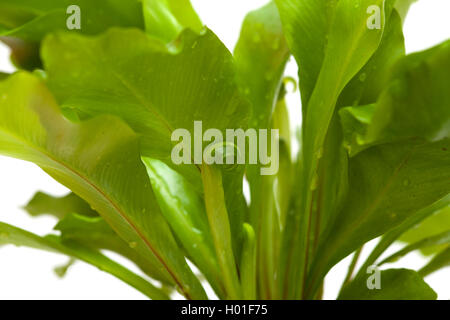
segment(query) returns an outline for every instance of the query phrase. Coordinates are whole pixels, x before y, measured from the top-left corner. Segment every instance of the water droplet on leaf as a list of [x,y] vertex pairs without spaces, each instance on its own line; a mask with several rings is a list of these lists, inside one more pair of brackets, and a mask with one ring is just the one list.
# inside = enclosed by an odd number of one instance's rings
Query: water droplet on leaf
[[135,241],[129,243],[129,247],[133,249],[137,247],[137,242],[133,242]]
[[361,73],[359,77],[359,79],[362,83],[363,82],[365,81],[367,77],[366,73]]

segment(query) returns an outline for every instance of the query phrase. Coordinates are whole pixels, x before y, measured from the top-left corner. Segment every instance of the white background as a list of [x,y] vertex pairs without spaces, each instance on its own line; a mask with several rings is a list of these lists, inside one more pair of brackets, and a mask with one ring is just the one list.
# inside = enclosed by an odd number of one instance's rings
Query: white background
[[[30,249],[5,246],[0,249],[0,299],[145,299],[143,295],[111,276],[81,262],[77,262],[69,271],[65,279],[59,279],[52,271],[54,267],[66,263],[68,259],[63,256]],[[32,220],[21,208],[38,189],[56,195],[64,195],[67,190],[47,176],[37,167],[28,163],[0,156],[0,221],[10,223],[41,235],[48,233],[55,224],[55,220],[47,217]],[[420,0],[413,5],[404,26],[407,53],[425,49],[450,38],[450,0]],[[204,23],[218,35],[231,51],[238,37],[242,20],[247,12],[267,3],[267,0],[191,0]],[[326,280],[325,298],[334,299],[347,269],[349,257],[332,269]],[[450,269],[448,268],[429,276],[426,280],[438,293],[440,299],[450,299]],[[414,252],[398,263],[389,265],[388,267],[398,267],[419,268],[425,264],[427,260]],[[290,112],[294,126],[301,121],[301,116],[298,92],[289,94]],[[9,62],[8,51],[5,47],[0,45],[0,71],[12,72],[13,68]],[[288,66],[287,74],[296,77],[297,69],[295,62],[291,61]],[[375,243],[373,240],[366,247],[362,257],[366,256]],[[396,245],[388,251],[392,252],[402,246]]]

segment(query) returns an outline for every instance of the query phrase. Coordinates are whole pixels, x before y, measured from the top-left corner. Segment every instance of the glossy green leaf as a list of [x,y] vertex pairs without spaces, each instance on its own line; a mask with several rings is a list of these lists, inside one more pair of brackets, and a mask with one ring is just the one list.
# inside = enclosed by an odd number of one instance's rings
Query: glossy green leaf
[[381,288],[369,290],[367,284],[370,274],[365,277],[362,277],[351,282],[346,286],[345,286],[338,299],[345,300],[435,300],[438,296],[429,285],[422,279],[418,273],[412,270],[404,269],[389,269],[380,272]]
[[[358,137],[360,130],[364,130],[364,123],[371,110],[354,109],[358,114],[346,118],[342,117],[342,110],[340,110],[342,125],[338,117],[338,109],[343,106],[374,102],[388,81],[392,64],[400,57],[404,55],[404,40],[402,30],[401,21],[396,10],[392,10],[392,1],[387,1],[385,10],[386,14],[385,28],[379,46],[364,66],[357,72],[353,78],[346,86],[339,97],[336,110],[329,127],[319,165],[318,178],[318,183],[314,208],[316,208],[312,215],[311,229],[312,231],[310,249],[313,255],[320,237],[326,237],[328,233],[333,232],[331,225],[337,217],[347,194],[348,184],[348,156],[342,146],[350,147],[349,141]],[[351,123],[343,123],[348,119]]]
[[364,273],[369,266],[374,265],[379,258],[402,234],[418,225],[428,217],[432,216],[434,213],[439,211],[444,208],[450,204],[450,193],[448,195],[429,206],[418,211],[410,216],[406,219],[399,225],[383,235],[377,245],[366,260],[358,273],[358,277],[359,276]]
[[[247,15],[243,23],[239,40],[234,50],[239,86],[251,103],[253,110],[250,122],[251,127],[257,129],[261,128],[270,129],[276,107],[284,94],[281,90],[282,80],[286,63],[290,54],[283,34],[281,22],[276,5],[272,1],[261,8],[251,12]],[[275,207],[275,192],[273,186],[274,176],[261,176],[260,171],[261,165],[248,165],[245,173],[250,186],[250,194],[251,200],[249,221],[254,228],[256,234],[258,263],[256,264],[259,281],[265,282],[259,288],[263,297],[273,296],[276,286],[272,277],[266,277],[265,274],[274,274],[277,260],[276,254],[277,250],[276,231],[279,227],[280,216]],[[290,149],[284,140],[283,161]]]
[[161,273],[155,266],[152,260],[140,254],[134,247],[133,243],[130,244],[121,239],[101,217],[88,217],[72,213],[66,215],[62,220],[58,222],[54,229],[60,232],[62,241],[67,242],[74,241],[92,249],[101,250],[106,250],[117,253],[133,262],[144,272],[149,276],[166,284],[171,284],[168,280],[160,275]]
[[290,129],[289,117],[287,111],[287,106],[282,93],[273,113],[272,128],[278,129],[280,133],[279,144],[279,169],[276,175],[260,177],[257,181],[260,194],[255,200],[256,193],[251,195],[252,208],[255,208],[253,220],[257,228],[259,260],[257,267],[260,272],[259,277],[261,296],[270,299],[281,299],[281,285],[279,281],[283,277],[266,276],[268,273],[272,275],[277,274],[283,275],[283,270],[281,267],[281,261],[284,257],[282,247],[282,234],[287,227],[290,208],[291,196],[296,194],[293,190],[293,181],[294,167],[291,160]]
[[7,31],[20,25],[25,23],[34,17],[35,17],[36,13],[30,8],[24,8],[4,0],[0,2],[2,10],[1,14],[0,19],[1,28],[2,32]]
[[[347,142],[345,142],[352,156],[370,146],[370,141],[367,137],[368,127],[372,129],[372,141],[380,143],[380,140],[400,140],[405,137],[412,137],[419,136],[427,138],[437,138],[441,136],[447,136],[448,124],[447,124],[449,116],[446,108],[448,96],[445,89],[439,89],[439,81],[447,82],[445,72],[441,72],[448,62],[448,44],[446,43],[421,53],[414,54],[401,60],[394,66],[388,88],[383,92],[379,101],[374,105],[343,108],[340,113]],[[420,210],[416,215],[421,219],[415,222],[415,212],[411,212],[412,223],[406,221],[383,238],[368,261],[373,261],[395,240],[403,233],[436,210],[428,212],[426,208],[423,215]],[[423,95],[414,97],[414,90],[420,90]],[[441,147],[441,151],[446,151],[449,147],[445,144]],[[430,90],[423,91],[422,87],[432,85]],[[374,118],[374,113],[378,113],[378,120]],[[431,119],[435,119],[435,123],[430,123]],[[380,119],[385,118],[384,123]],[[410,183],[406,179],[405,184]],[[401,131],[396,129],[401,127]]]
[[376,105],[374,104],[370,104],[368,105],[358,106],[342,108],[339,112],[341,120],[344,137],[344,145],[349,155],[353,156],[370,146],[370,144],[365,144],[364,140],[367,132],[367,128],[370,124],[372,120]]
[[423,137],[433,141],[450,136],[450,95],[447,90],[450,76],[447,71],[450,67],[450,40],[435,47],[425,51],[407,56],[396,64],[393,69],[390,84],[379,98],[372,121],[367,130],[367,138],[369,142],[373,141],[398,139],[410,137]]
[[[313,214],[311,229],[313,230],[311,250],[314,251],[320,237],[325,237],[327,232],[333,232],[331,226],[338,214],[345,199],[348,186],[347,172],[348,168],[348,156],[342,146],[350,147],[348,141],[356,138],[359,130],[364,128],[360,121],[364,122],[366,115],[371,110],[362,110],[354,117],[349,117],[350,120],[357,119],[353,124],[340,123],[337,110],[343,106],[374,102],[385,87],[389,78],[392,65],[399,57],[403,56],[405,52],[401,21],[396,10],[391,10],[391,2],[387,1],[386,6],[386,15],[385,29],[378,48],[364,66],[347,85],[339,97],[336,110],[329,127],[323,150],[323,154],[319,164],[318,181],[315,203],[316,210]],[[342,133],[344,127],[344,135]]]
[[253,109],[250,125],[254,128],[265,128],[269,127],[272,114],[278,99],[278,95],[284,70],[289,54],[289,50],[283,34],[281,23],[277,8],[273,2],[271,2],[265,6],[248,14],[243,23],[239,40],[234,51],[237,72],[240,85],[245,94],[252,104]]
[[26,41],[39,42],[48,34],[60,30],[68,30],[67,21],[73,12],[67,13],[69,7],[76,4],[80,9],[81,27],[80,32],[88,34],[95,34],[100,33],[114,26],[143,28],[143,19],[141,6],[139,0],[131,0],[127,1],[117,0],[99,0],[95,1],[85,0],[43,0],[38,2],[31,0],[18,0],[12,1],[4,0],[0,0],[0,22],[7,26],[10,30],[2,35],[16,37]]
[[76,241],[88,247],[104,250],[104,249],[118,253],[134,262],[137,265],[148,275],[158,280],[167,281],[163,278],[159,280],[158,276],[160,272],[152,266],[152,261],[146,261],[145,257],[141,256],[127,243],[121,239],[101,217],[82,199],[73,193],[63,197],[55,197],[38,191],[33,198],[24,208],[31,216],[39,216],[43,214],[49,214],[54,216],[60,220],[54,229],[61,232],[61,236],[64,241]]
[[421,269],[419,270],[419,274],[423,277],[425,277],[441,269],[450,267],[450,247],[448,247],[448,248],[439,253],[426,265]]
[[[338,214],[342,207],[347,195],[348,187],[348,156],[345,150],[342,146],[343,137],[341,125],[336,116],[333,116],[327,135],[320,161],[317,177],[317,187],[314,191],[313,202],[311,213],[309,248],[310,252],[309,255],[313,255],[317,248],[320,238],[325,237],[327,232],[332,232],[330,227],[333,223],[335,219],[338,219]],[[297,213],[301,215],[301,211]]]
[[218,272],[219,268],[207,217],[205,208],[204,201],[186,180],[179,174],[167,166],[161,161],[148,158],[142,158],[150,178],[154,192],[162,213],[192,260],[199,268],[213,287],[219,296],[224,297],[222,275]]
[[103,255],[99,252],[83,246],[75,242],[65,243],[63,244],[57,236],[51,235],[45,237],[41,237],[10,225],[0,222],[0,245],[10,244],[59,253],[78,259],[94,266],[105,272],[107,272],[120,279],[126,283],[140,291],[151,299],[162,300],[168,300],[169,298],[166,294],[141,277],[133,273],[124,267]]
[[420,140],[389,144],[373,147],[359,154],[349,162],[349,191],[347,200],[333,226],[333,232],[323,241],[319,248],[320,254],[311,268],[311,287],[320,278],[336,263],[366,242],[392,229],[421,209],[446,196],[450,191],[450,154],[446,149],[450,147],[450,140],[446,139],[433,143],[428,143]]
[[33,162],[58,181],[87,201],[108,223],[119,235],[142,255],[148,258],[160,273],[160,277],[177,284],[186,296],[192,298],[206,298],[203,289],[187,265],[183,255],[173,238],[169,227],[160,213],[144,166],[141,162],[139,152],[139,142],[136,135],[118,119],[110,116],[101,117],[80,123],[71,123],[62,116],[53,98],[42,83],[35,77],[26,73],[18,73],[0,84],[0,153]]
[[[137,30],[122,30],[114,29],[99,37],[89,38],[67,33],[62,33],[48,37],[43,46],[43,57],[50,87],[64,106],[74,108],[82,114],[90,116],[107,113],[116,115],[127,121],[138,133],[142,134],[142,152],[145,156],[170,161],[171,148],[175,143],[171,141],[172,132],[179,128],[187,129],[194,136],[193,128],[195,119],[203,122],[203,131],[209,128],[225,129],[238,127],[245,124],[248,106],[239,94],[236,86],[233,81],[234,74],[231,55],[210,30],[201,36],[188,31],[183,32],[175,48],[169,49],[159,41],[151,38]],[[193,164],[189,170],[199,173]]]
[[[175,165],[171,159],[172,148],[179,142],[171,142],[172,133],[177,129],[187,129],[192,139],[197,135],[194,131],[194,121],[202,121],[203,132],[210,128],[216,128],[225,133],[225,129],[245,128],[248,122],[249,105],[246,99],[240,94],[235,79],[235,73],[232,56],[216,36],[209,30],[200,36],[188,30],[184,31],[175,46],[166,47],[161,41],[152,38],[139,30],[122,30],[114,29],[99,37],[89,38],[74,34],[64,33],[48,37],[43,46],[43,54],[50,87],[64,107],[74,109],[84,117],[89,117],[101,114],[113,114],[126,121],[141,137],[141,153],[145,156],[163,161],[172,168],[183,174],[198,191],[202,192],[199,164],[185,164]],[[241,236],[245,205],[242,189],[243,167],[224,172],[224,186],[236,251]],[[191,163],[196,158],[191,155]]]
[[[317,154],[320,154],[338,97],[346,85],[353,77],[366,63],[379,46],[384,26],[384,1],[357,0],[359,1],[339,1],[336,6],[335,13],[329,36],[322,68],[308,106],[309,111],[305,120],[304,151],[306,185],[303,187],[309,189],[317,167]],[[372,5],[378,5],[382,10],[382,18],[380,29],[368,29],[367,24],[367,8]]]
[[278,240],[280,232],[279,219],[278,213],[276,209],[276,196],[274,186],[276,176],[271,175],[261,176],[258,182],[258,190],[259,194],[252,194],[251,221],[254,225],[257,242],[257,272],[259,287],[259,295],[264,299],[275,299],[278,287],[276,281],[275,275],[276,271],[278,258],[277,253]]
[[[449,229],[450,223],[450,207],[447,207],[443,209],[436,212],[432,215],[413,228],[409,230],[399,238],[400,241],[405,242],[411,244],[421,240],[428,237],[432,237],[437,235]],[[446,246],[442,245],[438,245],[436,246],[428,246],[425,248],[421,248],[420,250],[422,254],[428,255],[436,253],[441,250]]]
[[189,28],[198,33],[203,29],[203,25],[194,10],[189,0],[142,0],[146,30],[150,35],[155,36],[167,42],[174,40],[184,28]]
[[[285,78],[279,92],[278,99],[276,103],[272,117],[272,129],[279,129],[279,139],[287,146],[287,150],[291,155],[292,151],[292,147],[291,128],[290,117],[287,103],[285,98],[286,92],[286,86],[294,79]],[[296,84],[294,81],[294,90],[296,90]]]
[[292,195],[293,179],[293,171],[294,173],[293,165],[291,161],[291,154],[289,142],[284,139],[280,139],[280,145],[279,170],[276,176],[274,184],[274,189],[275,207],[277,214],[278,218],[278,222],[277,224],[282,231],[286,224],[286,220],[289,209],[290,201]]
[[[450,111],[448,107],[450,96],[445,88],[450,79],[447,70],[450,66],[450,42],[449,41],[428,50],[410,55],[398,61],[394,66],[387,87],[381,94],[377,102],[373,105],[349,107],[343,108],[340,112],[346,142],[345,143],[350,155],[353,156],[371,145],[414,137],[426,138],[432,141],[441,139],[450,136]],[[429,88],[424,92],[423,87]]]
[[70,6],[77,5],[80,10],[80,29],[74,29],[70,32],[80,32],[86,34],[98,34],[114,26],[144,28],[144,22],[140,0],[98,0],[94,1],[86,0],[44,0],[40,1],[28,0],[0,0],[0,23],[6,26],[5,30],[0,30],[0,36],[6,36],[1,39],[12,49],[12,59],[17,67],[28,70],[33,70],[43,66],[39,56],[39,44],[46,35],[59,30],[68,30],[67,23],[72,21],[73,9],[69,10]]
[[402,21],[405,21],[407,14],[411,6],[412,5],[419,0],[396,0],[395,5],[396,10],[398,11],[402,19]]
[[[423,52],[406,56],[402,26],[412,0],[275,0],[247,15],[233,56],[209,29],[204,28],[189,0],[75,0],[81,7],[81,30],[67,30],[67,1],[0,0],[0,36],[13,50],[13,63],[19,68],[35,69],[34,74],[0,75],[0,153],[34,162],[74,193],[59,199],[38,193],[28,209],[38,215],[45,212],[58,216],[58,241],[63,247],[75,244],[93,252],[112,251],[135,263],[148,277],[159,282],[166,295],[176,289],[187,298],[206,299],[202,284],[207,282],[220,299],[321,299],[324,292],[324,279],[330,269],[349,254],[355,253],[343,286],[341,298],[384,299],[429,299],[437,296],[420,278],[449,265],[448,223],[441,209],[450,205],[450,103],[448,93],[449,41]],[[278,173],[270,176],[261,175],[262,165],[212,165],[204,163],[203,152],[210,141],[201,141],[207,129],[217,129],[226,137],[226,129],[279,129]],[[378,259],[395,241],[407,239],[407,246],[387,259],[394,260],[414,250],[429,249],[435,256],[418,273],[408,270],[383,270],[381,290],[367,290],[368,267],[386,263]],[[287,79],[282,78],[290,52],[298,63],[303,118],[298,137],[299,153],[293,158],[297,145],[291,141],[290,121],[285,99]],[[213,151],[247,151],[237,141],[225,143],[215,135]],[[380,241],[356,274],[358,262],[364,244],[380,236]],[[258,155],[263,159],[263,147],[258,138]],[[251,190],[248,199],[244,198],[243,185]],[[189,265],[190,261],[200,273],[194,275]],[[71,263],[58,268],[63,274]]]
[[334,0],[299,1],[295,0],[275,0],[279,10],[284,31],[290,50],[296,59],[299,66],[300,89],[304,111],[306,108],[322,67],[327,41],[327,36],[330,30],[330,24],[333,18],[336,5],[338,1]]
[[225,202],[224,195],[221,172],[217,167],[209,166],[204,164],[202,170],[202,174],[205,196],[205,203],[207,215],[220,270],[224,279],[224,284],[227,296],[227,299],[241,299],[241,290],[237,272],[237,267],[232,247],[232,238],[229,218]]
[[450,230],[445,231],[445,232],[438,234],[434,236],[425,238],[419,241],[406,246],[402,249],[381,261],[379,264],[380,265],[387,263],[391,263],[396,261],[411,252],[415,250],[432,246],[436,246],[440,245],[449,246],[450,244]]
[[392,1],[387,1],[385,10],[386,14],[385,25],[384,31],[379,45],[377,49],[364,66],[356,74],[350,82],[346,86],[339,98],[338,103],[338,107],[352,106],[359,105],[364,105],[374,103],[378,98],[380,94],[388,84],[392,76],[392,67],[397,61],[405,55],[405,51],[404,38],[402,28],[401,19],[397,11],[392,9]]
[[[303,119],[303,124],[302,162],[303,170],[301,186],[299,211],[303,216],[294,235],[290,261],[300,261],[300,268],[293,268],[286,283],[299,283],[298,287],[293,286],[291,296],[300,298],[303,294],[303,285],[308,264],[308,256],[310,235],[308,231],[314,204],[314,192],[318,186],[319,180],[318,175],[319,161],[323,155],[323,148],[339,96],[347,84],[366,63],[377,49],[380,43],[385,23],[384,10],[384,1],[370,1],[363,0],[353,1],[341,0],[336,5],[327,40],[322,66],[307,106],[308,111]],[[374,5],[380,9],[380,29],[368,29],[367,24],[368,17],[367,8]],[[302,62],[298,60],[299,68],[302,68]]]
[[93,217],[99,215],[85,201],[73,193],[67,195],[62,197],[55,197],[38,191],[24,208],[31,216],[39,216],[45,214],[53,215],[59,219],[64,218],[67,214],[76,213],[81,215]]
[[250,300],[255,300],[257,296],[257,288],[256,265],[257,261],[256,252],[256,245],[255,232],[252,226],[246,223],[243,226],[245,232],[244,243],[242,253],[241,262],[241,266],[240,275],[242,287],[242,293],[243,299]]

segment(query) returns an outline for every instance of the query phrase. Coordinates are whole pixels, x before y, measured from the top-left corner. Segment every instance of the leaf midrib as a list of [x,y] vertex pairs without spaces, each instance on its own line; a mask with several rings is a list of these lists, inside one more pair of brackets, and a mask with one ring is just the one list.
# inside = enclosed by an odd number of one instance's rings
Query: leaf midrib
[[[369,207],[369,208],[364,210],[362,214],[356,219],[345,227],[342,233],[346,233],[350,230],[357,230],[356,226],[357,227],[361,226],[364,222],[363,220],[367,218],[369,215],[375,211],[378,205],[382,200],[385,195],[389,190],[391,186],[397,177],[402,168],[403,168],[414,153],[417,148],[424,144],[417,144],[411,148],[410,152],[407,154],[405,156],[401,162],[392,173],[390,177],[387,180],[384,186],[380,191],[377,196]],[[332,242],[331,246],[327,248],[328,256],[334,255],[336,248],[340,246],[346,239],[342,237],[340,237],[333,242]],[[316,270],[321,270],[323,266],[319,266]],[[316,277],[313,277],[311,281],[314,282]],[[318,272],[314,272],[314,274],[318,275]],[[307,288],[310,289],[311,285]]]
[[[28,141],[4,128],[3,127],[3,132],[8,136],[17,141],[21,144],[33,150],[37,151],[38,155],[42,156],[49,159],[49,160],[71,172],[77,176],[86,183],[97,192],[100,196],[106,200],[125,222],[135,231],[139,238],[143,241],[146,246],[163,266],[176,283],[181,289],[188,299],[190,298],[189,293],[185,291],[181,281],[177,277],[176,275],[169,267],[161,257],[142,233],[137,226],[128,219],[124,213],[114,201],[110,197],[87,178],[83,176],[83,174],[73,169],[68,165],[62,161],[60,161],[51,156],[47,151],[30,144]],[[40,166],[46,173],[47,171]],[[57,170],[57,167],[53,168]]]

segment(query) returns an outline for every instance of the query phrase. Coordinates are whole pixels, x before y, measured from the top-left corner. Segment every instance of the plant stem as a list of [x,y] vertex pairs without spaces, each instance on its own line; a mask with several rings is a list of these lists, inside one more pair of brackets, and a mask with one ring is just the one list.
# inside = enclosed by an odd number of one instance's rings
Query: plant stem
[[258,239],[257,254],[259,270],[259,276],[261,287],[261,298],[266,299],[273,299],[274,293],[278,284],[275,281],[275,265],[278,261],[275,252],[275,246],[276,240],[274,236],[274,226],[278,227],[276,214],[274,204],[273,184],[274,178],[273,176],[263,176],[260,181],[261,187],[260,191],[263,197],[260,197],[256,207],[259,214],[257,236]]
[[222,181],[222,175],[220,169],[204,164],[202,166],[202,179],[204,188],[206,209],[210,227],[218,260],[224,279],[224,283],[228,299],[241,299],[241,290],[234,255],[232,248],[232,240],[230,226],[227,209],[225,203]]
[[352,280],[352,277],[356,267],[358,261],[363,249],[364,245],[363,245],[354,253],[353,258],[349,266],[349,268],[346,276],[341,287],[340,292],[343,290],[344,286]]
[[250,300],[256,300],[257,296],[256,291],[256,246],[255,233],[251,225],[244,223],[243,227],[245,236],[244,235],[244,240],[242,253],[241,264],[241,282],[243,295],[243,299]]

